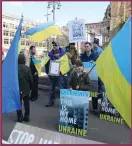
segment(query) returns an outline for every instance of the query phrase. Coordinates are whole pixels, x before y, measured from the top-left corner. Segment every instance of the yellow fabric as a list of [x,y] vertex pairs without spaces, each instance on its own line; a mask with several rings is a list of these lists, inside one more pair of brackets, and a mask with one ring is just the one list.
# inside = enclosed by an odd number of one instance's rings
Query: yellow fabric
[[130,85],[124,77],[119,68],[117,64],[115,59],[114,58],[111,47],[111,44],[109,44],[101,56],[100,56],[96,62],[96,66],[99,77],[101,78],[105,85],[105,87],[108,98],[112,104],[117,110],[121,115],[129,126],[131,127],[131,107],[130,105],[131,101],[131,97],[130,95],[131,91],[131,87]]
[[50,58],[48,57],[47,57],[41,61],[41,65],[43,66],[46,65]]
[[67,54],[66,54],[63,56],[59,59],[57,59],[61,62],[60,66],[60,70],[62,74],[63,75],[69,72],[70,69],[69,62]]
[[33,41],[37,42],[41,42],[47,39],[48,38],[54,36],[52,35],[62,36],[62,32],[60,30],[57,26],[53,26],[49,27],[45,29],[42,31],[36,33],[30,36],[31,37]]
[[42,69],[41,63],[37,63],[36,65],[35,63],[36,70],[38,71],[38,75],[41,75],[41,67]]
[[19,42],[18,50],[18,54],[19,54],[23,47],[21,44],[21,39]]
[[[67,71],[68,73],[70,69],[68,57],[66,54],[59,59],[56,61],[60,61],[61,65],[60,63],[60,70],[62,74],[63,75],[67,73]],[[42,59],[41,66],[47,65],[46,64],[49,60],[51,58],[47,57],[43,60]]]

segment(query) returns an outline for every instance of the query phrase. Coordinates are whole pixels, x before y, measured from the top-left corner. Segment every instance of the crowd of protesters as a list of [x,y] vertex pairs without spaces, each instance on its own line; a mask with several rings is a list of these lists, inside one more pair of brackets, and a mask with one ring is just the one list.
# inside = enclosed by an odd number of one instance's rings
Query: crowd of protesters
[[[97,42],[96,41],[92,43],[86,42],[84,45],[84,52],[81,54],[79,54],[75,46],[75,43],[70,43],[67,47],[63,48],[60,47],[58,42],[52,42],[53,46],[51,50],[48,54],[49,60],[45,65],[45,71],[48,76],[49,81],[50,85],[50,90],[49,101],[46,105],[46,107],[50,107],[55,105],[55,98],[56,100],[55,93],[55,89],[58,84],[60,89],[78,90],[85,91],[90,91],[91,83],[88,73],[84,70],[83,62],[87,62],[96,61],[103,51],[99,46]],[[17,111],[17,114],[18,122],[22,122],[23,121],[28,122],[30,118],[30,100],[34,101],[38,99],[38,81],[39,75],[38,77],[38,72],[33,61],[33,58],[35,58],[36,50],[35,46],[31,46],[29,49],[30,55],[30,60],[29,67],[25,65],[26,63],[26,59],[24,53],[21,52],[18,57],[18,74],[19,82],[20,94],[21,100],[20,98],[21,103],[25,103],[24,104],[25,113],[23,117],[22,110]],[[50,60],[57,60],[63,56],[63,55],[67,55],[69,62],[70,70],[64,74],[61,73],[61,71],[59,76],[55,76],[49,75],[49,68]],[[102,97],[101,90],[103,82],[98,77],[98,98],[92,98],[92,102],[93,110],[96,111],[98,107],[98,99]]]

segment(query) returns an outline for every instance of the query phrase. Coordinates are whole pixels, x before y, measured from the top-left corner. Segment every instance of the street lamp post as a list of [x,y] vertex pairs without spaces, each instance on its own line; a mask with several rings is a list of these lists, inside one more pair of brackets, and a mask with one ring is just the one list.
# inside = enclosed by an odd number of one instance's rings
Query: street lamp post
[[[47,18],[47,23],[49,21],[49,17],[47,16],[52,15],[48,13],[48,6],[47,8],[47,14],[43,16],[46,16]],[[49,52],[49,39],[47,39],[47,49]]]
[[[50,9],[52,5],[53,7],[52,6],[53,19],[54,24],[55,22],[55,11],[56,9],[60,9],[61,5],[61,3],[59,2],[54,2],[56,1],[52,2],[49,1],[48,3],[48,7],[46,8]],[[54,42],[54,37],[53,40]]]

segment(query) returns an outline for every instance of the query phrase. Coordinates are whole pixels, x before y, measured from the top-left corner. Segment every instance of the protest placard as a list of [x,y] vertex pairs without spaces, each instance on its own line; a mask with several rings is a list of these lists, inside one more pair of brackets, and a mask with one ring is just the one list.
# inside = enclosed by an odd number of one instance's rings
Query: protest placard
[[85,21],[82,19],[78,20],[76,20],[70,21],[68,22],[69,36],[69,42],[72,42],[70,43],[75,42],[82,42],[86,41],[85,25]]
[[100,119],[106,120],[114,123],[123,124],[124,122],[124,121],[120,114],[119,113],[113,106],[108,99],[108,98],[105,92],[103,92],[103,98],[101,102],[100,111]]
[[88,120],[88,116],[89,98],[89,92],[73,90],[61,89],[60,92],[60,108],[59,112],[60,116],[59,121],[59,131],[62,132],[69,134],[72,134],[82,136],[86,136],[87,134]]

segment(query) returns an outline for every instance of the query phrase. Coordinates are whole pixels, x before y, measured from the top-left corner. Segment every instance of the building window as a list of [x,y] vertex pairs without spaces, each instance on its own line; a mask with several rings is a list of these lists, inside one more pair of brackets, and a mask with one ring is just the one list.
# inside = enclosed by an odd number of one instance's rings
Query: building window
[[10,28],[12,29],[16,28],[14,26],[14,24],[10,24]]
[[38,46],[38,43],[35,43],[35,46]]
[[9,39],[4,39],[4,44],[9,44]]
[[4,36],[9,36],[9,31],[4,31]]
[[42,43],[41,44],[40,42],[39,47],[42,47]]
[[3,27],[6,27],[6,25],[4,21],[3,23]]
[[29,42],[26,42],[26,46],[29,46]]
[[25,45],[25,41],[21,41],[21,45]]
[[24,34],[21,34],[21,38],[25,38]]
[[4,22],[3,21],[3,26],[4,28],[8,28],[8,24]]
[[14,37],[15,33],[14,32],[10,32],[10,37]]
[[43,47],[46,47],[46,43],[43,43]]
[[13,39],[10,39],[10,45],[12,43]]

